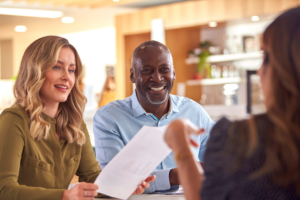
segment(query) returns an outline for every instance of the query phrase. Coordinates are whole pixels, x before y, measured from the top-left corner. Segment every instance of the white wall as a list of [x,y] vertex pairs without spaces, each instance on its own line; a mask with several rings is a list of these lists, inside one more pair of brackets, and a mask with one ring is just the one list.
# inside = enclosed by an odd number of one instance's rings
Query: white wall
[[[75,46],[81,58],[83,65],[85,65],[85,85],[93,90],[93,94],[86,94],[88,101],[93,101],[96,99],[90,99],[89,95],[95,97],[94,93],[100,93],[106,79],[106,74],[105,67],[108,65],[115,65],[116,61],[116,53],[115,46],[116,48],[115,39],[115,31],[114,27],[108,27],[99,29],[87,31],[68,34],[62,35],[60,36],[67,38],[71,44]],[[87,107],[95,105],[96,102],[88,102]]]

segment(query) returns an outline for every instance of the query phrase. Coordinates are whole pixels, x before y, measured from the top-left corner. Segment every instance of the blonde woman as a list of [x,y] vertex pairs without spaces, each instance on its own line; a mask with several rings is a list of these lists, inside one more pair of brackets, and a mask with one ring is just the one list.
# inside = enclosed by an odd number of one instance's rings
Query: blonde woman
[[[98,185],[92,184],[101,170],[95,158],[86,126],[82,118],[86,100],[79,88],[78,79],[82,70],[80,58],[76,50],[66,39],[55,36],[46,36],[35,41],[27,48],[23,56],[17,79],[14,87],[15,103],[11,108],[4,110],[0,116],[0,199],[11,200],[60,199],[65,200],[72,199],[93,199],[97,194]],[[142,193],[149,184],[156,177],[150,177],[138,187],[134,194]],[[78,177],[80,182],[86,182],[77,185],[70,190],[66,190],[75,173]]]
[[180,180],[188,200],[206,199],[257,200],[300,200],[300,55],[300,6],[284,13],[268,26],[263,35],[264,61],[258,72],[265,97],[265,103],[267,110],[266,114],[257,115],[248,120],[232,122],[224,118],[217,122],[211,132],[204,158],[204,176],[202,169],[193,158],[189,148],[192,145],[198,145],[190,139],[190,134],[201,134],[204,130],[199,130],[190,125],[187,121],[179,120],[172,123],[169,127],[165,136],[165,140],[174,151]]

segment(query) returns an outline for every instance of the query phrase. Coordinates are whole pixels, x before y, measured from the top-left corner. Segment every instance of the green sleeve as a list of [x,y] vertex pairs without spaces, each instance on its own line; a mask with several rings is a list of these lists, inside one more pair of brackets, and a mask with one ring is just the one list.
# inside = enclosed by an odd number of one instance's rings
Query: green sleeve
[[14,113],[4,111],[0,116],[0,181],[0,199],[7,200],[41,200],[39,199],[48,200],[57,200],[62,198],[63,193],[64,189],[47,189],[36,187],[30,187],[23,185],[18,185],[18,178],[23,149],[25,144],[24,129],[27,125],[24,118]]
[[85,134],[86,138],[86,142],[85,143],[82,147],[80,164],[76,173],[77,176],[79,176],[79,182],[83,182],[94,183],[94,182],[101,171],[101,170],[97,161],[95,157],[93,149],[91,145],[89,134],[87,130],[86,126],[84,122],[83,121],[81,125],[81,129]]
[[[101,171],[100,167],[97,161],[91,144],[89,135],[88,131],[84,122],[82,122],[81,126],[81,130],[85,133],[86,139],[86,141],[82,148],[81,157],[81,158],[78,170],[77,169],[76,175],[79,176],[79,182],[83,182],[94,183],[94,182]],[[102,194],[98,194],[97,198],[107,198],[108,196]]]

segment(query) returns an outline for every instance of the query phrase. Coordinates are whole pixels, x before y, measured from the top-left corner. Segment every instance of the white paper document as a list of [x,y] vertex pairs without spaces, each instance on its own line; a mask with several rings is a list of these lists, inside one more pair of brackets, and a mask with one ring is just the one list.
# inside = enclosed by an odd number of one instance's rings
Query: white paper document
[[97,192],[113,197],[121,199],[127,199],[136,189],[155,169],[165,158],[165,157],[171,153],[171,149],[167,145],[164,140],[164,134],[167,126],[159,127],[153,127],[143,126],[142,128],[122,150],[111,160],[99,175],[95,182],[99,187]]

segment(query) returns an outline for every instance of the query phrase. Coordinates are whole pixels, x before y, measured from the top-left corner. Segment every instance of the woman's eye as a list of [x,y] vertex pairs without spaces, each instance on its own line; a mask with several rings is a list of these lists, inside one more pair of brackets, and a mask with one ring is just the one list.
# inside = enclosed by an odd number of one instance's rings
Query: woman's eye
[[267,66],[269,63],[269,56],[268,52],[265,51],[264,53],[264,57],[263,62],[264,66]]
[[58,66],[54,66],[53,69],[60,69],[60,67]]
[[72,69],[68,71],[70,72],[68,73],[74,73],[76,71]]

